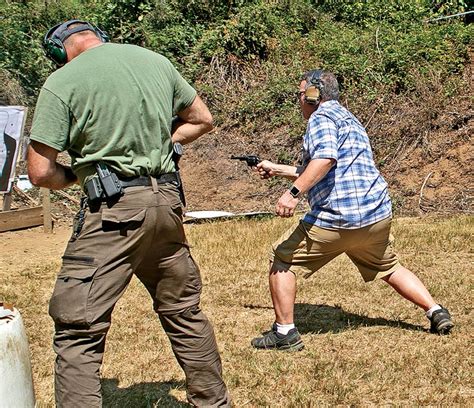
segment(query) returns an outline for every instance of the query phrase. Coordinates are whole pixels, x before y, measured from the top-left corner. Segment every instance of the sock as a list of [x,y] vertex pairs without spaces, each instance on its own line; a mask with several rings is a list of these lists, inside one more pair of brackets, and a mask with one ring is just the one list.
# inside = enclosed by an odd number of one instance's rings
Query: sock
[[288,324],[282,324],[276,323],[277,331],[277,333],[284,335],[287,335],[289,331],[295,327],[294,323]]
[[426,315],[428,318],[429,320],[432,316],[432,313],[437,310],[440,310],[441,308],[442,307],[438,304],[436,304],[436,305],[432,307],[427,311],[426,310]]

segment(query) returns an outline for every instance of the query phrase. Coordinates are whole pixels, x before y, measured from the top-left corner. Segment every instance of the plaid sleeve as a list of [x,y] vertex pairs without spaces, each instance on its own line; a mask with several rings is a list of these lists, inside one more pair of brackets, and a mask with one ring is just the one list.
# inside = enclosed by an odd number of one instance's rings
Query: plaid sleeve
[[311,117],[308,123],[307,130],[303,140],[304,150],[307,152],[311,159],[321,159],[325,158],[338,160],[337,135],[337,128],[335,122],[325,116],[316,114]]

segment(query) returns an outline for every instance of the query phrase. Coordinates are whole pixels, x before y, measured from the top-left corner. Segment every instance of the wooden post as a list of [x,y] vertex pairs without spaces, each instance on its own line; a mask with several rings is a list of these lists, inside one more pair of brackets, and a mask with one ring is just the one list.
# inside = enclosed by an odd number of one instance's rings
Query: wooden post
[[53,224],[51,212],[51,208],[50,191],[48,188],[40,188],[42,199],[43,212],[44,228],[44,232],[47,233],[52,233],[53,229]]
[[4,211],[8,211],[11,209],[12,197],[11,192],[9,192],[3,194],[3,201],[2,210]]

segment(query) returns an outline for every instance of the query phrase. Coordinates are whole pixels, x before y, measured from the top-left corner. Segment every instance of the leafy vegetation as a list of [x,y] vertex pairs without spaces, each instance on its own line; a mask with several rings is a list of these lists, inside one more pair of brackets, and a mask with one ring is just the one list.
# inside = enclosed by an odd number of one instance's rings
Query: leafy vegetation
[[[298,135],[302,129],[294,125],[298,113],[295,108],[294,89],[301,72],[314,67],[324,67],[334,71],[340,79],[345,96],[358,97],[361,112],[381,96],[416,93],[420,83],[432,81],[434,76],[448,82],[458,78],[468,57],[468,48],[473,42],[473,26],[456,19],[441,23],[426,23],[429,18],[465,10],[467,6],[464,1],[445,1],[434,3],[428,0],[396,0],[385,2],[366,0],[343,2],[328,0],[297,0],[293,1],[259,0],[214,0],[85,0],[5,1],[6,14],[0,21],[0,68],[11,81],[17,81],[27,96],[27,104],[33,105],[41,85],[52,68],[42,55],[41,41],[45,31],[53,24],[71,18],[87,19],[106,30],[114,41],[142,45],[169,57],[206,98],[212,107],[218,124],[225,127],[239,126],[244,131],[263,131],[283,126],[291,126],[290,134]],[[453,93],[453,87],[445,90],[446,94]]]

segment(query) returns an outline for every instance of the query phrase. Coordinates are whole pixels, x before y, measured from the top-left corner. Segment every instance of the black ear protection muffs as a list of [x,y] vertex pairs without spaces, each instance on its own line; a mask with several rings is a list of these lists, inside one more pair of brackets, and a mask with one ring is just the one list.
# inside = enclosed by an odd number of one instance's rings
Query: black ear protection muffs
[[[102,42],[108,42],[109,38],[107,34],[98,28],[85,21],[77,20],[70,20],[63,23],[55,25],[55,26],[48,30],[43,39],[42,45],[46,56],[57,65],[60,66],[64,65],[67,61],[67,53],[63,42],[72,35],[76,33],[89,30],[95,33]],[[68,27],[74,24],[80,24],[75,27],[70,29]]]
[[305,102],[311,105],[315,105],[319,103],[320,99],[320,93],[324,86],[321,80],[321,77],[323,73],[323,70],[315,70],[307,80],[305,91]]

